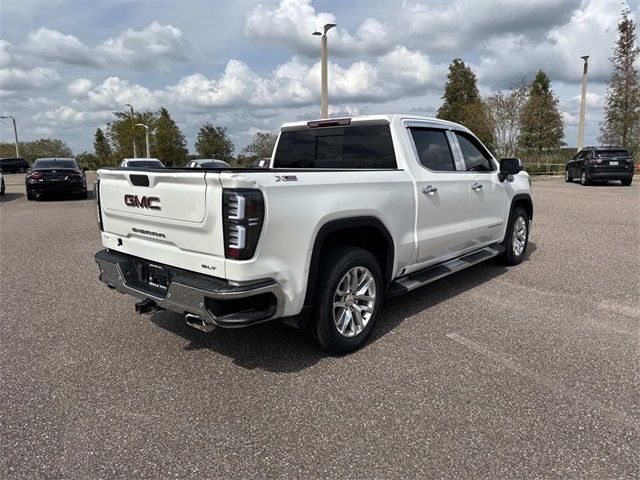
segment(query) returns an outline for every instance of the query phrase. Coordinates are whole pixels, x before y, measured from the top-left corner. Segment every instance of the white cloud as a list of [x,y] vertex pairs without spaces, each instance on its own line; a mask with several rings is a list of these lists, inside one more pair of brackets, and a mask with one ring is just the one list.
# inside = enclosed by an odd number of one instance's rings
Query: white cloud
[[94,84],[91,80],[84,78],[80,78],[75,80],[68,84],[66,88],[69,93],[74,97],[78,97],[83,96],[92,88]]
[[23,52],[45,60],[56,61],[78,65],[91,65],[97,62],[96,57],[92,55],[91,49],[85,45],[76,37],[72,35],[66,35],[58,31],[49,29],[44,27],[28,33],[26,40],[22,47]]
[[[164,25],[154,22],[141,30],[128,29],[116,37],[107,39],[95,47],[87,46],[76,37],[43,27],[29,33],[24,43],[19,49],[22,55],[59,63],[84,66],[101,66],[105,67],[122,66],[138,70],[144,70],[161,66],[173,61],[185,60],[188,47],[188,42],[180,30],[170,25]],[[0,43],[0,66],[3,59],[7,57],[9,46]]]
[[547,73],[553,81],[580,82],[582,75],[582,55],[589,54],[589,77],[591,82],[605,82],[610,73],[609,59],[617,36],[617,22],[619,18],[619,11],[606,2],[592,1],[582,9],[575,11],[567,24],[549,30],[540,42],[523,34],[513,34],[494,38],[489,42],[478,66],[478,77],[481,82],[503,87],[524,77],[532,78],[537,70],[541,69]]
[[131,84],[128,80],[123,80],[117,77],[109,77],[100,84],[92,88],[86,92],[86,100],[75,103],[84,105],[92,110],[98,110],[103,109],[111,111],[116,110],[121,110],[125,104],[129,103],[134,104],[138,110],[155,109],[160,107],[164,99],[164,97],[161,92],[153,91],[143,86],[136,84]]
[[169,61],[180,61],[185,59],[188,45],[186,39],[180,30],[170,25],[161,25],[155,21],[141,31],[128,29],[117,37],[106,40],[95,49],[95,53],[101,58],[104,63],[114,65],[122,65],[137,69],[145,69]]
[[12,60],[12,55],[11,51],[12,47],[10,42],[6,41],[7,40],[0,39],[0,68],[7,67],[11,64]]
[[[321,30],[325,24],[338,22],[334,14],[316,11],[310,0],[281,0],[277,8],[271,9],[261,4],[249,10],[246,15],[244,33],[252,38],[267,42],[277,42],[299,53],[317,56],[319,48],[319,38],[311,35],[314,31]],[[329,32],[332,54],[345,56],[366,53],[381,53],[394,46],[389,44],[389,31],[386,25],[375,19],[369,18],[352,34],[339,26]]]
[[200,108],[205,107],[228,106],[244,104],[252,95],[258,79],[245,63],[238,60],[230,60],[219,79],[209,79],[201,74],[191,75],[180,80],[177,85],[168,88],[168,92],[174,102],[184,104],[186,108],[193,107]]
[[317,12],[310,0],[281,0],[275,9],[258,4],[246,13],[244,30],[246,35],[264,42],[275,42],[298,53],[313,56],[318,55],[318,39],[310,34],[327,23],[338,23],[338,27],[329,33],[331,54],[338,56],[352,56],[365,54],[381,54],[401,45],[431,53],[453,52],[462,49],[481,48],[484,42],[494,37],[512,33],[525,33],[530,36],[538,35],[551,27],[565,23],[580,5],[580,0],[509,0],[486,0],[474,2],[463,0],[454,0],[446,2],[435,2],[405,1],[401,6],[389,1],[389,13],[383,21],[367,17],[353,33],[340,26],[340,19],[331,13]]
[[49,90],[56,87],[60,84],[61,80],[57,72],[50,68],[37,67],[30,70],[25,70],[17,68],[6,68],[0,69],[0,94],[4,93],[8,94],[14,91],[27,90]]
[[110,120],[112,117],[112,112],[103,111],[97,112],[92,112],[77,110],[69,106],[59,106],[59,107],[39,113],[34,115],[34,120],[42,125],[55,126],[58,122],[63,122],[68,125],[75,124],[83,125],[89,122],[94,123],[98,122],[99,123]]

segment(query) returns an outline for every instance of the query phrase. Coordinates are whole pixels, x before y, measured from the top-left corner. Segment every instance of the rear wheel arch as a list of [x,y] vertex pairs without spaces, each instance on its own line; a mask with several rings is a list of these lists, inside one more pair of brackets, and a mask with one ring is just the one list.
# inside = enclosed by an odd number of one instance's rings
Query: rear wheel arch
[[322,257],[335,247],[344,246],[358,247],[368,251],[376,258],[382,271],[385,288],[390,284],[393,269],[395,250],[392,236],[382,222],[376,217],[363,216],[365,217],[352,217],[331,221],[322,226],[316,236],[312,252],[307,283],[304,305],[309,306],[313,305],[317,281]]

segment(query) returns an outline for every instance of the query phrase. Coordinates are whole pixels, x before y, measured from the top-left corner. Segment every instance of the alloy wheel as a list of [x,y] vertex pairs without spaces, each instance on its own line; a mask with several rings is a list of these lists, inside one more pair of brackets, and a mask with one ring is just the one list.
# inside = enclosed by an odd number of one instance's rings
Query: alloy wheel
[[350,269],[339,282],[333,298],[333,318],[336,329],[342,336],[353,337],[361,333],[370,321],[374,311],[376,298],[376,285],[374,277],[366,267],[357,266]]
[[512,238],[512,248],[514,255],[519,257],[523,252],[526,244],[527,232],[527,227],[525,219],[521,216],[518,216],[514,223]]

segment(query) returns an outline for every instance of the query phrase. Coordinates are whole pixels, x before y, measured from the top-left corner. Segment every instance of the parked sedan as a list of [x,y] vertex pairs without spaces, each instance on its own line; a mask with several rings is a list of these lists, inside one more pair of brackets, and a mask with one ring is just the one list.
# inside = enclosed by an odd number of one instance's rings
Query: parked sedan
[[87,198],[87,187],[85,174],[86,168],[80,169],[75,159],[71,158],[41,158],[34,161],[31,171],[25,176],[25,183],[28,200],[37,200],[41,195],[51,193],[64,193],[77,195],[83,198]]
[[26,172],[29,168],[29,163],[25,159],[21,158],[0,158],[0,171],[4,173],[21,173]]
[[231,166],[226,162],[221,160],[215,159],[197,159],[189,161],[186,165],[186,168],[230,168]]
[[587,185],[597,182],[615,180],[620,180],[623,186],[627,186],[631,185],[634,173],[634,166],[633,159],[626,150],[621,147],[611,146],[594,146],[592,147],[586,147],[575,155],[566,165],[565,176],[565,181],[570,182],[575,178],[579,178],[582,185]]
[[165,168],[165,166],[160,160],[153,158],[127,158],[120,161],[119,167],[124,168]]
[[270,163],[272,158],[268,157],[263,157],[265,158],[259,158],[255,160],[249,164],[248,168],[269,168]]

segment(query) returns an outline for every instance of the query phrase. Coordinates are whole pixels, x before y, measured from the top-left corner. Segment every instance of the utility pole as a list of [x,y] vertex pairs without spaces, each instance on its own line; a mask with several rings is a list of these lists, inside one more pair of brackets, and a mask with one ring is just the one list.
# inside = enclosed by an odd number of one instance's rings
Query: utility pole
[[20,158],[19,149],[19,145],[17,131],[16,121],[14,117],[10,115],[6,115],[8,116],[0,116],[0,119],[11,119],[13,124],[14,134],[15,150],[16,154],[16,158]]
[[585,119],[586,97],[587,79],[588,71],[588,61],[589,55],[585,55],[581,57],[584,61],[583,70],[582,87],[581,102],[580,106],[579,129],[578,139],[577,146],[577,151],[582,150],[584,142],[584,129]]
[[321,36],[321,118],[328,118],[328,55],[327,32],[337,25],[333,23],[331,23],[324,25],[323,32],[317,31],[313,32],[313,35]]
[[130,107],[130,114],[131,132],[132,136],[133,154],[133,158],[137,158],[137,149],[135,140],[134,123],[134,109],[132,105],[130,104],[126,104],[124,105]]
[[145,132],[146,150],[146,158],[151,158],[150,149],[149,131],[149,127],[147,125],[140,123],[139,123],[135,125],[137,126],[141,126],[145,128]]

